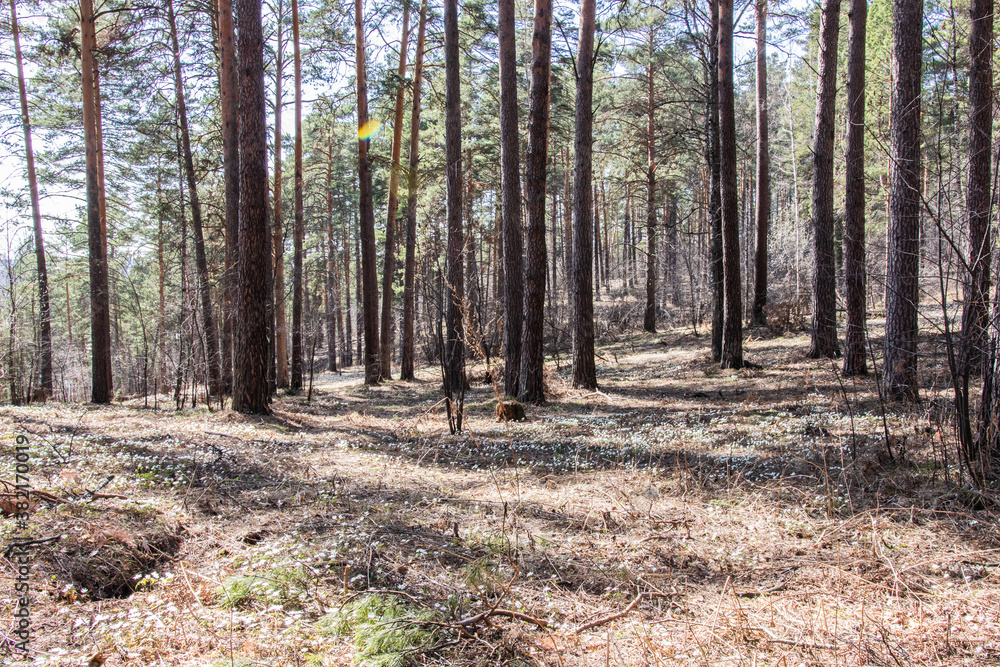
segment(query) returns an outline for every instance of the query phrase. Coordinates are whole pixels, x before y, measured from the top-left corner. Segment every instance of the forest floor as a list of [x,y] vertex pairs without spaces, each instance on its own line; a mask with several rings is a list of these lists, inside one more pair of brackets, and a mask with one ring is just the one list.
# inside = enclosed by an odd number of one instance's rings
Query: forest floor
[[[250,418],[224,410],[148,408],[139,400],[109,407],[56,404],[0,408],[0,428],[29,438],[31,486],[53,496],[37,496],[26,532],[5,519],[2,540],[54,537],[31,548],[31,658],[45,665],[572,665],[1000,665],[1000,506],[964,483],[945,406],[948,391],[942,353],[929,337],[921,358],[924,402],[919,408],[881,407],[873,378],[840,379],[836,362],[806,359],[807,335],[752,332],[744,349],[754,368],[723,372],[708,358],[708,338],[670,332],[631,338],[599,349],[599,393],[571,389],[566,361],[548,365],[548,405],[527,407],[528,422],[497,423],[496,398],[481,366],[470,368],[466,433],[450,435],[442,412],[439,369],[425,368],[416,381],[366,388],[360,371],[317,375],[313,398],[279,395],[270,418]],[[0,595],[4,641],[0,664],[13,664],[11,625],[15,569],[6,553]],[[14,482],[13,447],[0,452],[0,478]]]

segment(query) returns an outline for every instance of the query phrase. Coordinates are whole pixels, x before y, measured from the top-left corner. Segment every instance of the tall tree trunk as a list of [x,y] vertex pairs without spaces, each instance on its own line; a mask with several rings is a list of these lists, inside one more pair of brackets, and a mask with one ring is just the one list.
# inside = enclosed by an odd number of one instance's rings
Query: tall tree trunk
[[681,301],[681,291],[680,276],[677,266],[677,261],[679,250],[678,196],[672,193],[669,197],[669,212],[667,232],[667,257],[668,271],[672,288],[672,301],[675,306],[679,306]]
[[40,384],[40,393],[44,401],[53,395],[52,364],[51,316],[44,240],[42,231],[38,188],[34,160],[30,121],[17,18],[16,0],[11,0],[11,28],[14,42],[22,125],[25,139],[25,157],[32,211],[34,239],[39,296]]
[[722,358],[725,295],[724,290],[724,277],[720,145],[719,106],[719,0],[709,0],[709,19],[708,60],[709,69],[706,120],[706,148],[709,173],[709,245],[712,301],[713,306],[711,336],[712,359],[719,362]]
[[[155,373],[156,380],[153,394],[158,397],[160,384],[166,385],[167,380],[165,363],[166,359],[166,269],[164,223],[165,206],[162,197],[162,184],[159,172],[157,178],[157,216],[158,220],[157,239],[158,293],[156,348],[157,367]],[[72,347],[72,337],[70,333],[70,347]],[[154,399],[154,408],[158,400]]]
[[303,384],[303,310],[304,214],[303,195],[304,185],[303,176],[301,66],[301,55],[299,29],[298,0],[291,0],[293,42],[294,50],[294,76],[295,98],[294,106],[295,128],[294,161],[294,209],[293,256],[292,340],[291,377],[290,389],[294,391],[302,390]]
[[563,153],[564,173],[563,195],[564,193],[563,223],[564,267],[566,278],[567,301],[571,302],[572,298],[573,286],[572,282],[574,269],[573,250],[573,226],[572,222],[573,212],[572,180],[573,168],[570,158],[569,146],[566,146]]
[[865,108],[865,53],[867,10],[867,0],[852,0],[849,16],[850,26],[848,53],[847,107],[848,117],[845,169],[845,228],[844,247],[846,324],[843,372],[845,376],[865,375],[867,371],[866,354],[866,282],[865,199],[864,138]]
[[239,210],[239,142],[237,114],[239,96],[235,60],[235,37],[231,0],[217,0],[220,59],[219,75],[220,107],[223,125],[223,149],[225,192],[225,266],[222,353],[222,380],[225,392],[231,393],[233,378],[233,329],[235,309],[236,279],[236,267],[238,254]]
[[391,380],[391,359],[392,355],[391,334],[391,317],[394,292],[393,288],[394,276],[396,233],[396,217],[398,205],[398,193],[403,119],[406,65],[409,27],[409,0],[405,0],[403,10],[403,22],[400,40],[400,53],[397,74],[391,155],[391,167],[389,184],[388,205],[385,233],[385,247],[383,272],[381,318],[380,331],[380,372],[382,380]]
[[987,321],[992,243],[990,228],[991,198],[991,156],[993,113],[992,99],[993,81],[992,65],[993,25],[993,0],[973,0],[970,9],[971,24],[970,37],[969,99],[970,107],[969,164],[967,203],[969,215],[970,262],[971,275],[966,280],[962,323],[963,375],[975,372],[982,360],[986,343],[984,330]]
[[[102,105],[100,87],[100,70],[97,60],[93,60],[93,68],[94,103],[96,111],[95,118],[97,141],[98,196],[99,213],[101,224],[101,232],[105,247],[105,253],[109,252],[107,241],[107,225],[106,192],[105,171],[103,141],[102,112]],[[95,35],[95,49],[96,47],[96,33]],[[109,249],[113,252],[113,248]]]
[[[600,183],[600,196],[602,204],[603,216],[604,221],[602,247],[603,254],[602,267],[602,279],[605,285],[606,290],[610,291],[610,280],[611,252],[609,244],[609,230],[611,218],[609,214],[609,209],[606,194],[605,181],[603,178]],[[597,206],[596,197],[594,206]]]
[[649,61],[647,69],[647,129],[646,133],[647,153],[647,249],[646,294],[643,329],[647,332],[656,332],[656,236],[655,231],[657,219],[655,198],[656,182],[655,171],[656,167],[655,140],[655,107],[653,77],[654,72],[653,53],[653,42],[654,32],[650,30]]
[[596,5],[595,0],[581,0],[580,32],[577,59],[577,87],[575,119],[574,246],[575,267],[573,285],[574,321],[573,386],[593,390],[597,387],[594,342],[592,252],[592,169],[593,119],[592,99],[593,95],[594,39]]
[[422,0],[419,14],[417,46],[415,55],[411,119],[411,128],[409,154],[408,189],[406,239],[404,270],[404,303],[400,377],[404,380],[414,380],[414,341],[415,295],[414,291],[416,234],[416,211],[418,188],[419,145],[421,100],[420,98],[423,72],[423,57],[427,8],[427,0]]
[[500,120],[503,268],[505,277],[503,290],[504,300],[504,394],[515,398],[519,394],[524,298],[524,280],[519,143],[520,139],[518,124],[515,0],[499,0],[499,14]]
[[333,193],[332,182],[334,147],[334,136],[331,131],[327,150],[326,189],[327,228],[326,251],[325,255],[326,265],[325,278],[328,359],[327,367],[330,372],[337,372],[337,342],[336,317],[340,307],[339,292],[337,288],[336,267],[336,245],[333,220]]
[[894,0],[891,124],[890,132],[891,144],[886,300],[886,327],[883,381],[886,395],[892,399],[918,400],[917,352],[919,287],[921,161],[920,150],[921,133],[920,124],[923,0]]
[[[365,383],[371,385],[380,383],[381,378],[379,367],[379,332],[378,285],[376,267],[376,249],[374,225],[374,210],[372,186],[371,160],[368,153],[369,145],[367,127],[368,121],[368,104],[366,74],[365,42],[364,38],[362,0],[355,0],[356,74],[359,137],[358,144],[359,209],[360,215],[360,251],[363,309]],[[458,216],[460,225],[461,217],[460,210]]]
[[269,388],[267,379],[268,355],[268,314],[271,289],[271,246],[267,220],[267,127],[265,115],[265,98],[261,4],[259,0],[237,0],[239,89],[241,97],[238,117],[240,145],[240,248],[238,266],[238,315],[236,328],[233,409],[240,412],[259,414],[268,412]]
[[755,0],[756,26],[756,93],[757,109],[756,218],[757,234],[756,242],[754,298],[751,316],[751,326],[766,326],[768,242],[771,210],[770,166],[768,122],[767,87],[766,34],[767,0]]
[[365,313],[364,308],[362,284],[361,245],[360,232],[354,236],[354,267],[357,311],[356,314],[357,338],[357,357],[360,363],[364,364],[365,355],[364,348]]
[[594,266],[593,265],[594,279],[594,286],[595,298],[599,299],[600,295],[601,275],[601,237],[600,212],[597,183],[594,181],[592,189],[592,205],[594,217],[593,224],[593,231],[594,235],[593,244]]
[[86,152],[86,176],[91,319],[92,383],[91,399],[92,403],[105,404],[110,402],[112,390],[110,308],[106,231],[102,222],[99,199],[101,190],[99,166],[100,140],[97,118],[98,114],[94,82],[95,65],[93,52],[96,45],[94,13],[92,0],[80,0],[81,32],[81,57],[83,117]]
[[743,365],[742,342],[742,296],[740,263],[737,164],[739,157],[736,143],[735,126],[733,66],[733,0],[719,0],[719,111],[722,213],[723,267],[724,293],[725,297],[721,364],[723,368],[740,369]]
[[539,403],[544,401],[544,312],[547,258],[545,230],[545,203],[546,195],[550,88],[552,0],[535,0],[528,125],[528,146],[526,160],[525,185],[527,221],[524,314],[521,349],[521,363],[518,398],[523,402]]
[[[992,95],[993,83],[992,58],[994,34],[994,0],[973,0],[970,7],[971,28],[969,40],[970,48],[969,87],[970,109],[969,170],[967,196],[970,243],[970,272],[965,285],[965,305],[962,324],[962,357],[959,370],[960,378],[955,378],[957,404],[960,398],[964,405],[957,405],[963,457],[971,475],[981,486],[989,471],[990,459],[1000,456],[997,432],[1000,393],[997,389],[997,348],[1000,335],[996,320],[1000,313],[1000,297],[994,304],[994,324],[992,332],[987,330],[991,254],[993,245],[990,228],[991,206],[991,167],[990,160],[993,118]],[[974,441],[969,412],[969,376],[979,368],[982,372],[983,382],[979,433]]]
[[840,356],[836,324],[836,266],[834,234],[833,194],[834,184],[833,167],[834,133],[840,4],[840,0],[824,0],[822,13],[819,72],[813,154],[812,215],[814,238],[814,256],[811,348],[807,355],[812,358]]
[[460,398],[464,393],[464,342],[463,319],[464,273],[463,253],[464,247],[463,220],[463,193],[460,74],[458,15],[458,0],[445,0],[444,12],[445,68],[445,124],[448,240],[447,247],[447,304],[445,349],[445,388],[448,407],[455,419],[453,430],[460,431],[462,427],[461,399],[457,408],[453,405],[456,393]]
[[282,178],[282,142],[281,119],[283,107],[282,86],[284,63],[284,40],[283,36],[284,12],[284,0],[277,0],[276,14],[277,28],[277,51],[275,63],[274,181],[273,186],[273,239],[272,244],[274,255],[274,290],[273,294],[274,308],[275,383],[277,388],[287,388],[290,384],[288,349],[288,330],[287,326],[284,267],[284,248]]
[[212,300],[203,229],[201,209],[190,139],[179,47],[173,4],[173,0],[168,0],[167,6],[174,65],[174,79],[178,119],[180,123],[182,149],[191,207],[197,269],[205,338],[209,389],[212,395],[219,396],[223,391],[219,337]]
[[346,224],[343,227],[343,272],[344,277],[343,286],[345,298],[346,339],[344,345],[344,366],[353,366],[353,348],[354,344],[353,323],[353,312],[351,298],[351,263],[350,240],[350,225]]
[[177,128],[175,140],[178,159],[177,171],[179,200],[177,208],[180,218],[180,239],[179,258],[181,302],[179,312],[178,332],[179,336],[177,373],[175,385],[175,402],[177,411],[183,408],[185,395],[181,393],[186,386],[186,376],[192,365],[191,361],[193,354],[193,328],[190,308],[189,281],[187,266],[187,224],[184,189],[184,170],[180,157],[182,153],[179,128]]

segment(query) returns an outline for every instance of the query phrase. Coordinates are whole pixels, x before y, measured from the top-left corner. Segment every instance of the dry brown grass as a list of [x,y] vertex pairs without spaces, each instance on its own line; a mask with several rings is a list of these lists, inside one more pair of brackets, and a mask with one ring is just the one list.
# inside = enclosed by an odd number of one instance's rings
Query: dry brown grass
[[[402,654],[417,664],[480,665],[1000,665],[1000,533],[996,506],[983,507],[963,489],[949,426],[941,421],[944,387],[933,377],[934,355],[928,355],[927,411],[888,410],[896,460],[885,455],[881,410],[869,378],[839,384],[830,362],[805,360],[806,338],[793,335],[750,337],[746,354],[760,369],[720,372],[705,355],[705,339],[661,333],[601,349],[599,394],[574,391],[553,364],[548,377],[552,403],[527,409],[529,422],[497,424],[492,390],[475,385],[467,397],[469,433],[448,436],[433,368],[413,382],[364,389],[361,373],[319,376],[312,405],[301,396],[278,398],[273,418],[253,419],[223,411],[156,412],[131,405],[103,408],[63,405],[2,409],[3,428],[29,434],[35,487],[75,500],[55,507],[41,501],[30,519],[33,537],[65,536],[36,550],[32,574],[36,664],[81,665],[98,652],[112,665],[347,665],[360,654],[354,636],[326,633],[327,616],[372,589],[423,616],[426,643]],[[77,574],[85,566],[102,577],[131,578],[138,590],[127,597],[110,597]],[[113,475],[103,491],[128,497],[90,499],[80,495]],[[0,585],[3,615],[10,617],[11,568]],[[463,627],[461,622],[491,609],[508,612]],[[10,478],[14,458],[4,449],[1,478]]]

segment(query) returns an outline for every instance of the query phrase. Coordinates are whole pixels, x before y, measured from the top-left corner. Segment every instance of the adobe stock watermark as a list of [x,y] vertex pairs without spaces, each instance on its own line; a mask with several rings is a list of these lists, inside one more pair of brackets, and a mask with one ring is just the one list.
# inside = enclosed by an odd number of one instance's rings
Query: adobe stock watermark
[[[4,556],[13,563],[15,573],[14,582],[14,604],[12,636],[19,640],[13,642],[14,651],[23,655],[27,654],[31,635],[30,567],[31,563],[31,547],[36,542],[31,540],[19,540],[15,539],[7,546]],[[13,517],[16,522],[15,534],[28,531],[31,495],[30,472],[30,448],[28,438],[20,434],[15,437],[15,492],[13,502]]]

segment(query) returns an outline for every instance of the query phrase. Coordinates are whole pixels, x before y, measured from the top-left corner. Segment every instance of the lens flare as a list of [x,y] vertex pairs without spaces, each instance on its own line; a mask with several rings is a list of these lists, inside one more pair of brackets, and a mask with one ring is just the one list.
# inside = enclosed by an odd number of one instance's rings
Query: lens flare
[[381,125],[381,123],[377,120],[370,120],[360,127],[358,131],[358,136],[359,140],[368,140],[376,134]]

